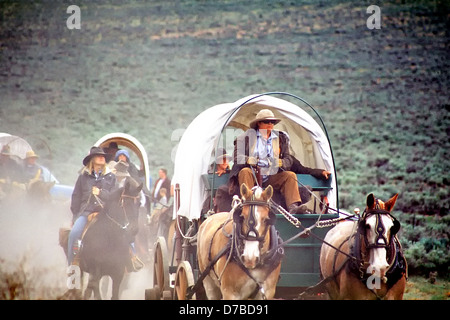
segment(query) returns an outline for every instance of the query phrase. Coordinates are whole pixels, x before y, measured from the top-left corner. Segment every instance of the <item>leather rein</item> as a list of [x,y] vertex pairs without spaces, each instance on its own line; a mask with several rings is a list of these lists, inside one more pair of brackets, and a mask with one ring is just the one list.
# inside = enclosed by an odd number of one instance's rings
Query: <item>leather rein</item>
[[130,224],[126,210],[124,204],[124,200],[127,199],[133,199],[134,204],[136,204],[136,203],[140,197],[138,194],[138,196],[134,196],[128,195],[124,193],[126,191],[122,191],[122,193],[119,199],[119,206],[121,207],[124,214],[124,218],[125,224],[123,225],[109,215],[107,211],[105,213],[107,218],[121,229],[126,230]]

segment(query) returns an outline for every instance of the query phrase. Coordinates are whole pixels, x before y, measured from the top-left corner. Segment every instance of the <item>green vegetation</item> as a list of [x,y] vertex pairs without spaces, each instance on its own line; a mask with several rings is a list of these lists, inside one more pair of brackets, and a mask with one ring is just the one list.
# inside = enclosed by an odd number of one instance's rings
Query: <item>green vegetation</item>
[[449,250],[449,235],[450,230],[449,226],[450,216],[446,215],[445,217],[433,216],[418,216],[408,217],[409,221],[403,221],[408,223],[403,223],[403,229],[401,234],[402,244],[405,249],[405,255],[409,265],[409,272],[413,274],[420,274],[428,276],[430,271],[438,272],[439,275],[448,278],[449,274],[450,259]]
[[363,206],[367,194],[371,192],[383,200],[400,193],[394,213],[403,223],[402,238],[412,272],[427,275],[429,271],[439,271],[440,276],[447,278],[449,265],[449,151],[450,105],[448,91],[450,85],[449,6],[447,1],[386,1],[381,5],[382,25],[380,30],[368,30],[366,25],[368,1],[193,1],[76,1],[81,9],[81,30],[66,29],[67,2],[41,1],[1,1],[0,6],[0,131],[24,137],[42,154],[41,161],[48,165],[62,183],[74,184],[82,159],[99,137],[111,132],[122,131],[137,137],[148,151],[152,177],[156,179],[157,167],[165,166],[173,173],[171,154],[178,141],[172,138],[173,130],[185,128],[199,112],[216,104],[233,101],[251,94],[272,91],[286,91],[302,97],[315,106],[326,124],[334,152],[339,183],[340,207],[349,210]]
[[404,300],[449,300],[449,282],[441,279],[436,279],[436,282],[430,284],[430,280],[422,277],[413,276],[409,278],[405,291],[404,296]]

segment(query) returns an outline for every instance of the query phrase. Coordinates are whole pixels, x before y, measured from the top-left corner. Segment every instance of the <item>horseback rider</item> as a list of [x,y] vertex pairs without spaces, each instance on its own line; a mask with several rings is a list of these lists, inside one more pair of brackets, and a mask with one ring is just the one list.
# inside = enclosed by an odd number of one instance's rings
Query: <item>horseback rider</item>
[[0,198],[2,198],[8,194],[10,190],[11,186],[17,187],[25,190],[26,186],[22,183],[23,177],[23,171],[21,167],[12,157],[15,154],[11,153],[10,145],[4,145],[0,153]]
[[24,168],[25,182],[29,185],[35,182],[40,180],[43,181],[42,169],[41,166],[36,163],[36,162],[39,157],[33,150],[31,150],[26,152],[26,156],[24,160]]
[[[234,164],[230,173],[230,184],[232,188],[238,187],[244,183],[248,186],[253,186],[257,183],[263,187],[270,185],[275,189],[280,190],[285,199],[288,210],[292,213],[306,213],[306,205],[302,204],[302,200],[299,193],[297,177],[291,169],[295,159],[289,152],[289,138],[287,134],[282,131],[274,130],[274,126],[282,120],[275,117],[272,111],[268,109],[262,109],[257,114],[254,120],[249,123],[250,129],[238,136],[234,142]],[[330,171],[322,170],[322,174],[326,179],[330,175]]]
[[107,166],[105,158],[106,154],[102,148],[93,146],[90,150],[89,154],[83,159],[83,167],[77,180],[72,195],[71,210],[73,214],[73,226],[70,232],[68,240],[68,264],[72,264],[74,254],[73,249],[75,242],[79,240],[88,221],[88,217],[91,213],[100,211],[102,207],[101,203],[108,200],[109,193],[114,187],[116,183],[116,177]]

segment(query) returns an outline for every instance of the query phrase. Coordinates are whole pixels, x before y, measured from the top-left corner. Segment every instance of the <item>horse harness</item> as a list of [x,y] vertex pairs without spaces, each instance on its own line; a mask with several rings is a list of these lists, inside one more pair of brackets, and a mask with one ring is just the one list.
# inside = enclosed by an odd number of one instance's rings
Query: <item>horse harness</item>
[[[232,213],[233,219],[228,219],[217,228],[210,242],[208,255],[210,263],[206,267],[198,279],[196,283],[188,292],[187,296],[189,300],[197,290],[205,277],[212,271],[213,271],[220,283],[222,274],[218,275],[213,267],[222,256],[228,255],[223,271],[231,260],[240,267],[248,277],[252,279],[256,284],[255,289],[249,297],[252,300],[260,291],[264,300],[266,298],[265,293],[261,283],[257,280],[245,266],[242,260],[240,252],[244,240],[253,241],[258,241],[260,249],[263,245],[267,232],[270,232],[270,236],[271,242],[269,246],[269,250],[262,256],[256,268],[267,265],[266,275],[269,275],[280,263],[284,255],[284,248],[279,245],[283,242],[275,228],[276,215],[271,211],[269,211],[269,220],[266,222],[267,226],[261,236],[256,229],[256,220],[255,211],[257,206],[262,206],[269,207],[269,202],[254,199],[254,195],[252,195],[252,199],[241,202],[232,208]],[[213,240],[220,229],[229,240],[225,247],[214,257],[211,256],[211,251]],[[249,217],[247,221],[247,231],[244,235],[242,232],[242,222],[243,224],[242,210],[244,206],[250,206],[249,211]],[[233,222],[233,227],[231,235],[225,231],[225,227],[229,222]]]
[[[363,273],[364,262],[363,262],[365,257],[362,251],[361,244],[363,242],[366,249],[381,248],[385,248],[387,253],[387,258],[389,265],[386,275],[389,278],[387,284],[389,288],[401,278],[402,273],[406,272],[406,261],[403,255],[403,251],[400,243],[397,237],[397,234],[400,229],[401,223],[388,211],[380,208],[377,199],[376,208],[369,210],[365,210],[358,225],[358,229],[355,235],[353,245],[350,249],[353,255],[361,262],[358,270],[360,279],[363,281],[367,281],[367,274]],[[375,216],[375,239],[373,243],[369,243],[365,229],[365,221],[371,216]],[[393,225],[390,230],[390,239],[385,238],[386,229],[382,221],[382,216],[387,216],[393,220]]]
[[[105,214],[108,219],[121,229],[125,231],[127,231],[127,229],[129,225],[128,216],[126,212],[126,210],[123,203],[124,199],[125,198],[129,198],[134,199],[134,204],[139,198],[139,196],[134,196],[126,195],[123,191],[119,200],[124,213],[125,219],[125,224],[123,225],[112,217],[105,211]],[[98,220],[99,210],[88,215],[88,222],[85,227],[80,238],[81,240],[82,241],[89,228]],[[104,204],[102,200],[96,195],[94,195],[94,196],[102,209],[104,209]]]
[[[400,228],[400,222],[386,210],[380,209],[377,202],[377,206],[373,209],[364,211],[359,222],[355,224],[356,230],[354,230],[350,236],[343,240],[336,250],[334,258],[332,275],[327,278],[322,280],[321,284],[332,280],[337,282],[336,276],[346,267],[360,279],[364,283],[366,283],[370,275],[365,272],[368,266],[365,252],[361,249],[385,248],[387,253],[387,258],[389,266],[386,272],[387,281],[386,284],[389,290],[404,274],[407,274],[407,265],[403,253],[401,245],[396,235]],[[366,219],[374,214],[376,218],[375,227],[375,242],[369,243],[366,232]],[[384,234],[386,230],[381,218],[383,215],[388,216],[392,219],[394,224],[391,228],[390,241],[386,238]],[[336,268],[336,261],[339,253],[346,254],[347,258],[337,270]],[[350,241],[350,255],[340,249],[341,247],[348,241]],[[364,248],[360,245],[364,243]],[[377,295],[378,299],[382,298]]]
[[128,215],[124,206],[124,199],[127,198],[133,199],[135,205],[141,196],[134,196],[128,195],[123,191],[119,199],[119,203],[121,208],[124,214],[125,220],[124,218],[125,224],[122,224],[109,215],[107,211],[105,213],[107,218],[121,229],[126,231],[130,223],[128,219]]
[[[386,275],[388,279],[386,284],[389,290],[403,275],[408,274],[406,260],[403,254],[402,247],[396,235],[400,228],[400,222],[386,210],[381,209],[377,199],[375,209],[365,210],[357,223],[354,224],[354,228],[350,235],[341,242],[337,247],[316,236],[316,238],[335,250],[332,274],[326,278],[324,278],[317,284],[308,288],[298,296],[299,298],[311,291],[315,290],[328,282],[333,281],[338,285],[337,278],[341,271],[346,268],[360,279],[365,284],[369,276],[365,271],[369,265],[365,260],[365,253],[362,252],[361,244],[363,241],[366,249],[377,248],[386,248],[389,265]],[[373,244],[368,242],[365,225],[367,218],[372,215],[376,215],[376,223],[375,228],[376,238]],[[388,215],[393,221],[393,227],[391,227],[391,241],[388,241],[384,235],[385,227],[382,222],[381,215]],[[336,261],[339,253],[343,254],[346,258],[339,268],[336,268]],[[346,242],[350,242],[349,254],[341,249]],[[381,299],[376,292],[369,290],[376,295],[377,299]]]

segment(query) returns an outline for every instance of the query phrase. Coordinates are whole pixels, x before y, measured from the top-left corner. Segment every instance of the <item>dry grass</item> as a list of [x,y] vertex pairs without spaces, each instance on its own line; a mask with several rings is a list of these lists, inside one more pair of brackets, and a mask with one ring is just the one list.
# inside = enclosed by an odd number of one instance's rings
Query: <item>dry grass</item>
[[450,282],[444,279],[438,278],[434,284],[430,283],[429,279],[422,277],[416,276],[412,276],[408,280],[404,296],[404,300],[449,300],[450,296]]

